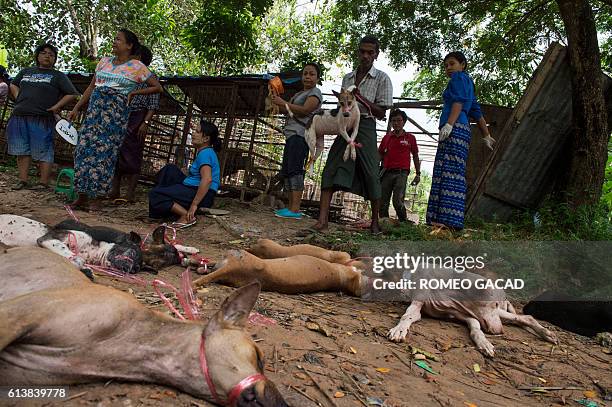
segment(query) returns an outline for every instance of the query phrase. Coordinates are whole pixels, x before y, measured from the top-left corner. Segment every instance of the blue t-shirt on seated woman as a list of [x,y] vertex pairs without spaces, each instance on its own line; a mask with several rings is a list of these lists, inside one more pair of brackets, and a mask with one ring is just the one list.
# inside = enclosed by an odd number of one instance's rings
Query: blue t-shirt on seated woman
[[213,148],[212,147],[208,147],[199,152],[189,169],[188,176],[183,180],[183,185],[199,187],[201,180],[200,170],[203,165],[207,165],[211,167],[212,182],[209,188],[214,191],[218,191],[220,183],[220,166],[218,158]]
[[442,95],[444,103],[439,123],[439,128],[443,127],[447,122],[453,105],[456,101],[462,104],[462,111],[457,119],[456,123],[469,124],[468,117],[471,117],[475,120],[479,120],[482,115],[479,103],[477,101],[474,90],[474,84],[470,76],[462,71],[451,73],[451,78],[447,86]]

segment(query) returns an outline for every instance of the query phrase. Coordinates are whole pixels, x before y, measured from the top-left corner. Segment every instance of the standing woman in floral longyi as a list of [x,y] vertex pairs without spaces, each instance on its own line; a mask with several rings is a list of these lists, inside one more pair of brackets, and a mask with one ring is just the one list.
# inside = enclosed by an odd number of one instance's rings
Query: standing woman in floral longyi
[[[119,149],[126,134],[129,112],[129,104],[134,95],[144,95],[162,92],[162,87],[157,79],[141,61],[133,58],[138,52],[140,45],[137,35],[126,29],[122,29],[117,33],[112,46],[114,57],[105,57],[101,59],[96,68],[94,77],[78,103],[68,116],[69,121],[74,119],[81,108],[89,101],[85,120],[79,132],[79,141],[75,151],[75,187],[79,198],[70,205],[76,209],[100,209],[100,199],[108,194],[110,190]],[[143,89],[135,89],[137,85],[146,82],[149,86]]]

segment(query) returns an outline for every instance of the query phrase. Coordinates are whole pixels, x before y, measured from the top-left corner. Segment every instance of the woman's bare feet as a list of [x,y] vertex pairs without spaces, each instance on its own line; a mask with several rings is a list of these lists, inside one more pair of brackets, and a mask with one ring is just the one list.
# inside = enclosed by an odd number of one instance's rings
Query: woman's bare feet
[[375,235],[377,235],[382,234],[382,231],[378,222],[376,221],[375,223],[374,220],[371,224],[370,229],[371,233]]
[[95,199],[91,199],[89,202],[89,211],[94,211],[94,212],[102,210],[104,206],[103,205],[101,199],[97,198]]
[[88,210],[89,208],[89,199],[87,195],[85,194],[78,194],[78,196],[76,200],[69,204],[69,205],[71,209],[80,210]]
[[319,231],[324,231],[328,229],[328,224],[326,223],[321,223],[319,220],[315,225],[311,227],[313,229]]
[[447,226],[441,223],[435,222],[434,222],[430,222],[430,226],[437,228],[444,228]]

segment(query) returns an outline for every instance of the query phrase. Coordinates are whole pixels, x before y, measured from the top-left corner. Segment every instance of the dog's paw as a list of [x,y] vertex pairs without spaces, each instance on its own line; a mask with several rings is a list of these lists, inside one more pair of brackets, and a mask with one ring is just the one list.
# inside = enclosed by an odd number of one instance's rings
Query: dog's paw
[[94,277],[93,272],[90,268],[86,267],[84,267],[79,270],[83,273],[83,274],[93,282],[94,281]]
[[542,334],[543,339],[556,345],[560,344],[559,343],[558,339],[555,333],[545,328]]
[[483,336],[484,337],[477,339],[479,340],[475,340],[476,346],[477,349],[481,352],[487,356],[492,357],[494,357],[495,351],[493,344],[489,341]]
[[388,331],[388,339],[395,342],[399,342],[404,341],[409,331],[409,326],[404,325],[406,324],[399,323],[398,325]]
[[85,267],[85,263],[86,263],[84,259],[80,257],[76,256],[75,256],[70,259],[70,260],[77,268],[82,269]]
[[351,146],[349,145],[347,145],[343,156],[343,160],[346,161],[348,160],[350,153]]

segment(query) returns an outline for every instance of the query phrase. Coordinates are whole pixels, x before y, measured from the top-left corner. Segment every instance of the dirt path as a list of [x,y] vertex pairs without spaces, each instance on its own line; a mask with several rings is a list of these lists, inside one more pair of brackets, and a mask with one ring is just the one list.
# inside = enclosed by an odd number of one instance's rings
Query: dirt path
[[[487,359],[474,349],[464,326],[426,318],[414,325],[407,344],[393,344],[385,338],[386,331],[394,326],[407,304],[367,302],[333,293],[291,296],[262,292],[255,311],[276,321],[272,326],[251,325],[249,329],[266,355],[268,376],[277,384],[291,406],[376,406],[386,402],[386,406],[535,406],[578,405],[573,399],[584,399],[584,391],[592,391],[600,405],[605,405],[600,391],[594,382],[607,389],[612,389],[611,355],[593,341],[556,329],[562,344],[555,347],[516,327],[508,326],[502,336],[489,336],[497,351],[495,359]],[[250,240],[265,237],[286,243],[298,230],[315,222],[309,220],[297,221],[274,218],[269,208],[220,199],[217,205],[232,212],[219,223],[210,217],[200,217],[197,226],[180,232],[178,238],[188,245],[198,247],[205,256],[218,260],[230,248],[247,247]],[[60,404],[68,406],[210,406],[205,402],[162,386],[112,382],[72,387],[69,392],[74,398]],[[60,199],[53,194],[28,191],[10,191],[10,185],[16,180],[12,174],[0,173],[1,213],[14,213],[49,223],[57,222],[67,216]],[[140,197],[143,203],[92,214],[76,212],[82,221],[92,225],[105,225],[146,234],[155,227],[137,218],[147,214],[144,193]],[[198,291],[197,296],[202,302],[202,313],[207,317],[216,310],[231,288],[214,284]],[[148,306],[166,312],[149,289],[98,276],[97,282],[131,292]],[[435,355],[438,361],[426,361],[438,375],[427,373],[412,362],[408,344]],[[181,268],[173,267],[161,271],[157,277],[174,284],[178,283]],[[535,392],[521,389],[542,386],[578,389]],[[330,336],[308,329],[307,322],[317,322]],[[52,405],[44,402],[25,402],[18,405]],[[155,277],[144,273],[140,276],[150,281]]]

